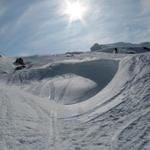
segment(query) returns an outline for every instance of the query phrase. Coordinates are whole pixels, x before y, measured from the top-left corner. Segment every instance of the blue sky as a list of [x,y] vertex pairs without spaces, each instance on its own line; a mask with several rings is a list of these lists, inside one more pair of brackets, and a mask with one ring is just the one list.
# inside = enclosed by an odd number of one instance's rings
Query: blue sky
[[79,21],[76,21],[69,25],[69,17],[61,14],[65,0],[0,0],[0,53],[7,55],[24,55],[43,54],[62,53],[68,51],[88,51],[92,45],[96,42],[101,43],[111,43],[120,41],[137,43],[146,41],[150,41],[150,0],[79,0],[82,2],[89,8],[84,17],[85,24],[83,24]]

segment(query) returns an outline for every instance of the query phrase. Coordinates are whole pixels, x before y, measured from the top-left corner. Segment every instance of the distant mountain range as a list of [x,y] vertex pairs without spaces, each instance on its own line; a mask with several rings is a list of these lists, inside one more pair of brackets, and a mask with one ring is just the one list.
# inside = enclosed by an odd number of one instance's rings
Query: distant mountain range
[[114,49],[117,48],[119,53],[141,53],[150,51],[150,42],[145,42],[138,44],[129,43],[121,42],[116,42],[118,43],[105,44],[101,44],[95,43],[91,48],[91,50],[92,52],[96,51],[103,52],[109,52],[107,53],[113,52]]

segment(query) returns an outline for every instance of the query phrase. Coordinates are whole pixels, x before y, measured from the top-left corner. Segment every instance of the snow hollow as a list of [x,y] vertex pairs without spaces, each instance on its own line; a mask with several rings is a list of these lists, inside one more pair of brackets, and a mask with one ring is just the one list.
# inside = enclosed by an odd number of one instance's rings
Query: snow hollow
[[118,54],[106,53],[94,51],[95,52],[89,52],[73,54],[67,54],[40,56],[39,55],[19,58],[0,56],[0,150],[85,150],[125,150],[129,149],[136,150],[150,150],[150,91],[150,52],[137,54]]

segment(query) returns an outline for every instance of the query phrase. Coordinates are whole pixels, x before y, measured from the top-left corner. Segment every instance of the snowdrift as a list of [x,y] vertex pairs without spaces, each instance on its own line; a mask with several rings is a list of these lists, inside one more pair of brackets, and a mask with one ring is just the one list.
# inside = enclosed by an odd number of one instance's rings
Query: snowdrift
[[71,104],[83,101],[93,96],[107,85],[112,79],[117,71],[118,67],[118,61],[112,60],[97,60],[93,61],[87,61],[75,63],[64,63],[52,64],[52,65],[41,68],[39,68],[16,72],[12,74],[11,75],[8,81],[10,84],[10,82],[15,83],[28,83],[29,85],[29,81],[40,81],[35,83],[30,87],[28,89],[28,91],[32,91],[34,94],[38,94],[38,92],[41,96],[46,97],[50,96],[53,100],[59,101],[61,103],[67,104]]
[[[149,136],[150,138],[150,131],[149,127],[150,121],[150,67],[150,53],[134,55],[110,55],[102,54],[99,58],[98,53],[81,55],[68,61],[62,61],[67,58],[61,55],[61,61],[57,62],[53,61],[49,63],[48,59],[38,65],[34,58],[25,58],[30,61],[34,59],[33,67],[27,68],[13,73],[13,66],[9,63],[5,65],[7,72],[5,76],[1,75],[0,88],[0,148],[18,150],[22,149],[31,150],[37,149],[38,150],[57,150],[55,149],[72,150],[78,149],[87,150],[111,150],[124,150],[129,149],[138,150],[148,150],[150,147]],[[4,71],[3,63],[9,58],[0,60],[0,72]],[[10,57],[8,62],[11,62]]]

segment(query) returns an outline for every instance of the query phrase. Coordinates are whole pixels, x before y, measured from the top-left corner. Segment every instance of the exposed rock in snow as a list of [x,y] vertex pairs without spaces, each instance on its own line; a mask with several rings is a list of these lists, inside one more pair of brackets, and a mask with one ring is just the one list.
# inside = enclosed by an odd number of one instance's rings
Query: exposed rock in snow
[[22,58],[16,58],[15,62],[13,63],[16,67],[15,68],[16,72],[18,70],[21,70],[25,68],[26,67],[24,62]]

